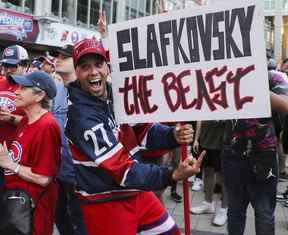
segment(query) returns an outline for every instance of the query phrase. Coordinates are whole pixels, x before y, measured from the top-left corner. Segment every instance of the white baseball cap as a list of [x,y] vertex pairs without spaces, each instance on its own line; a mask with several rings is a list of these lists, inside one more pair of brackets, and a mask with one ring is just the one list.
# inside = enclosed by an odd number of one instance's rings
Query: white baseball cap
[[16,65],[23,61],[29,60],[29,58],[27,50],[21,46],[17,45],[12,45],[14,46],[10,46],[4,49],[2,56],[2,60],[0,62],[6,64]]

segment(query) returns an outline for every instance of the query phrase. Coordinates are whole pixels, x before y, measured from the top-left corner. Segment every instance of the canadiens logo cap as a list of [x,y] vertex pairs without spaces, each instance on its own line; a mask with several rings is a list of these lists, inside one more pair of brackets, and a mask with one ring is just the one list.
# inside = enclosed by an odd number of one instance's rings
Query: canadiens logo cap
[[74,66],[76,67],[78,63],[80,58],[85,55],[90,54],[95,54],[99,55],[103,57],[106,62],[107,60],[106,52],[102,44],[94,38],[90,39],[84,39],[79,42],[76,44],[74,46],[72,50],[72,55]]
[[9,78],[10,79],[16,83],[22,86],[27,87],[37,87],[42,90],[46,92],[48,97],[52,99],[56,96],[57,92],[56,85],[52,77],[47,73],[43,71],[34,71],[33,73],[27,74],[23,76],[19,75],[10,75]]
[[18,65],[22,60],[23,61],[29,60],[29,58],[27,50],[21,46],[17,45],[12,45],[14,46],[10,46],[4,49],[2,56],[2,60],[0,62],[4,64]]

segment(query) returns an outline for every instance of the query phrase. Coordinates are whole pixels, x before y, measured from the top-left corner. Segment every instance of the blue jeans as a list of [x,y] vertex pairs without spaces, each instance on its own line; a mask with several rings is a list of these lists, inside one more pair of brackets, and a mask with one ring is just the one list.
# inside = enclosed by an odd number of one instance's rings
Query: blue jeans
[[222,164],[225,183],[227,188],[228,198],[228,235],[240,235],[244,234],[246,219],[246,211],[250,202],[255,212],[255,219],[256,235],[275,235],[274,225],[275,227],[274,214],[276,203],[277,177],[278,173],[277,168],[277,155],[273,153],[274,157],[272,171],[273,175],[267,179],[263,180],[257,180],[252,170],[253,166],[249,160],[242,157],[242,155],[234,152],[230,148],[225,148],[223,152]]

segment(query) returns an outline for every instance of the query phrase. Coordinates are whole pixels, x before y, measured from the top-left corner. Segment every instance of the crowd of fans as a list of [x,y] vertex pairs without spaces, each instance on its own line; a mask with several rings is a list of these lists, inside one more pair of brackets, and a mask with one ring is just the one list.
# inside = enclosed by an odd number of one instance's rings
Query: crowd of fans
[[[0,234],[15,234],[52,235],[54,222],[60,234],[65,235],[79,234],[83,235],[106,234],[130,235],[143,234],[181,234],[173,219],[166,210],[161,198],[162,192],[169,186],[171,199],[178,203],[182,202],[182,198],[177,191],[177,182],[189,178],[193,184],[192,189],[199,190],[203,179],[205,197],[201,205],[192,205],[190,212],[194,214],[215,213],[212,223],[222,227],[228,220],[228,234],[233,235],[244,234],[247,206],[251,204],[255,212],[256,235],[275,235],[274,213],[277,200],[288,206],[288,190],[277,195],[277,181],[288,180],[286,161],[288,149],[288,121],[286,113],[288,112],[288,93],[288,60],[284,60],[279,69],[271,55],[267,54],[268,71],[271,103],[273,114],[271,118],[231,120],[199,121],[195,123],[182,125],[150,124],[118,125],[114,118],[112,92],[109,76],[109,58],[101,42],[93,38],[82,40],[75,45],[57,49],[37,58],[30,58],[26,49],[19,45],[13,45],[4,49],[1,60],[0,95],[0,135],[1,199]],[[17,211],[18,203],[24,198],[31,202],[28,212],[30,219],[27,226],[23,225],[27,217],[19,222],[24,210]],[[183,144],[191,145],[191,152],[186,160],[181,161],[178,147]],[[221,208],[216,210],[213,195],[217,184],[221,189]],[[193,180],[189,177],[196,175]]]

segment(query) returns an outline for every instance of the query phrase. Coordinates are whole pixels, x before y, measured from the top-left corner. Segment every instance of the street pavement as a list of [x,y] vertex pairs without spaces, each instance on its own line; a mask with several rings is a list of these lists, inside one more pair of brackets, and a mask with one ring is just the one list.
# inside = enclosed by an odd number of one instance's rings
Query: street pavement
[[[222,227],[213,226],[211,222],[212,222],[213,216],[212,214],[206,214],[202,215],[190,215],[191,231],[191,235],[218,235],[227,234],[227,224]],[[184,235],[184,226],[183,207],[183,203],[177,203],[173,202],[170,198],[169,189],[167,189],[164,195],[163,200],[169,212],[175,220],[178,225],[181,229]],[[288,208],[283,206],[278,202],[275,215],[275,221],[276,235],[288,235]],[[245,235],[255,235],[254,221],[254,217],[253,212],[251,208],[248,209],[246,224]],[[203,191],[196,192],[190,191],[190,206],[196,206],[200,204],[204,199],[204,195]],[[287,182],[285,183],[279,183],[278,188],[280,192],[284,191],[284,190],[288,184]],[[221,204],[219,200],[219,195],[214,196],[216,200],[217,210]],[[180,192],[182,191],[182,184],[178,184],[177,190]]]
[[[220,227],[212,226],[211,222],[214,216],[210,214],[203,215],[190,215],[191,231],[191,235],[220,235],[227,234],[227,225]],[[183,203],[176,203],[170,199],[170,191],[171,190],[167,189],[163,196],[163,200],[166,207],[168,211],[172,216],[182,231],[182,234],[184,234],[184,226],[183,207]],[[275,222],[276,235],[288,235],[288,208],[283,206],[278,202],[275,215],[276,224]],[[254,218],[253,211],[249,207],[247,215],[245,235],[255,235],[254,222]],[[190,204],[195,206],[200,204],[204,197],[203,191],[196,192],[190,191]],[[288,182],[283,183],[279,183],[278,188],[279,192],[283,191],[288,184]],[[220,206],[219,195],[215,196],[217,208]],[[182,184],[178,184],[177,190],[181,195],[182,189]],[[56,229],[53,235],[59,235]]]

